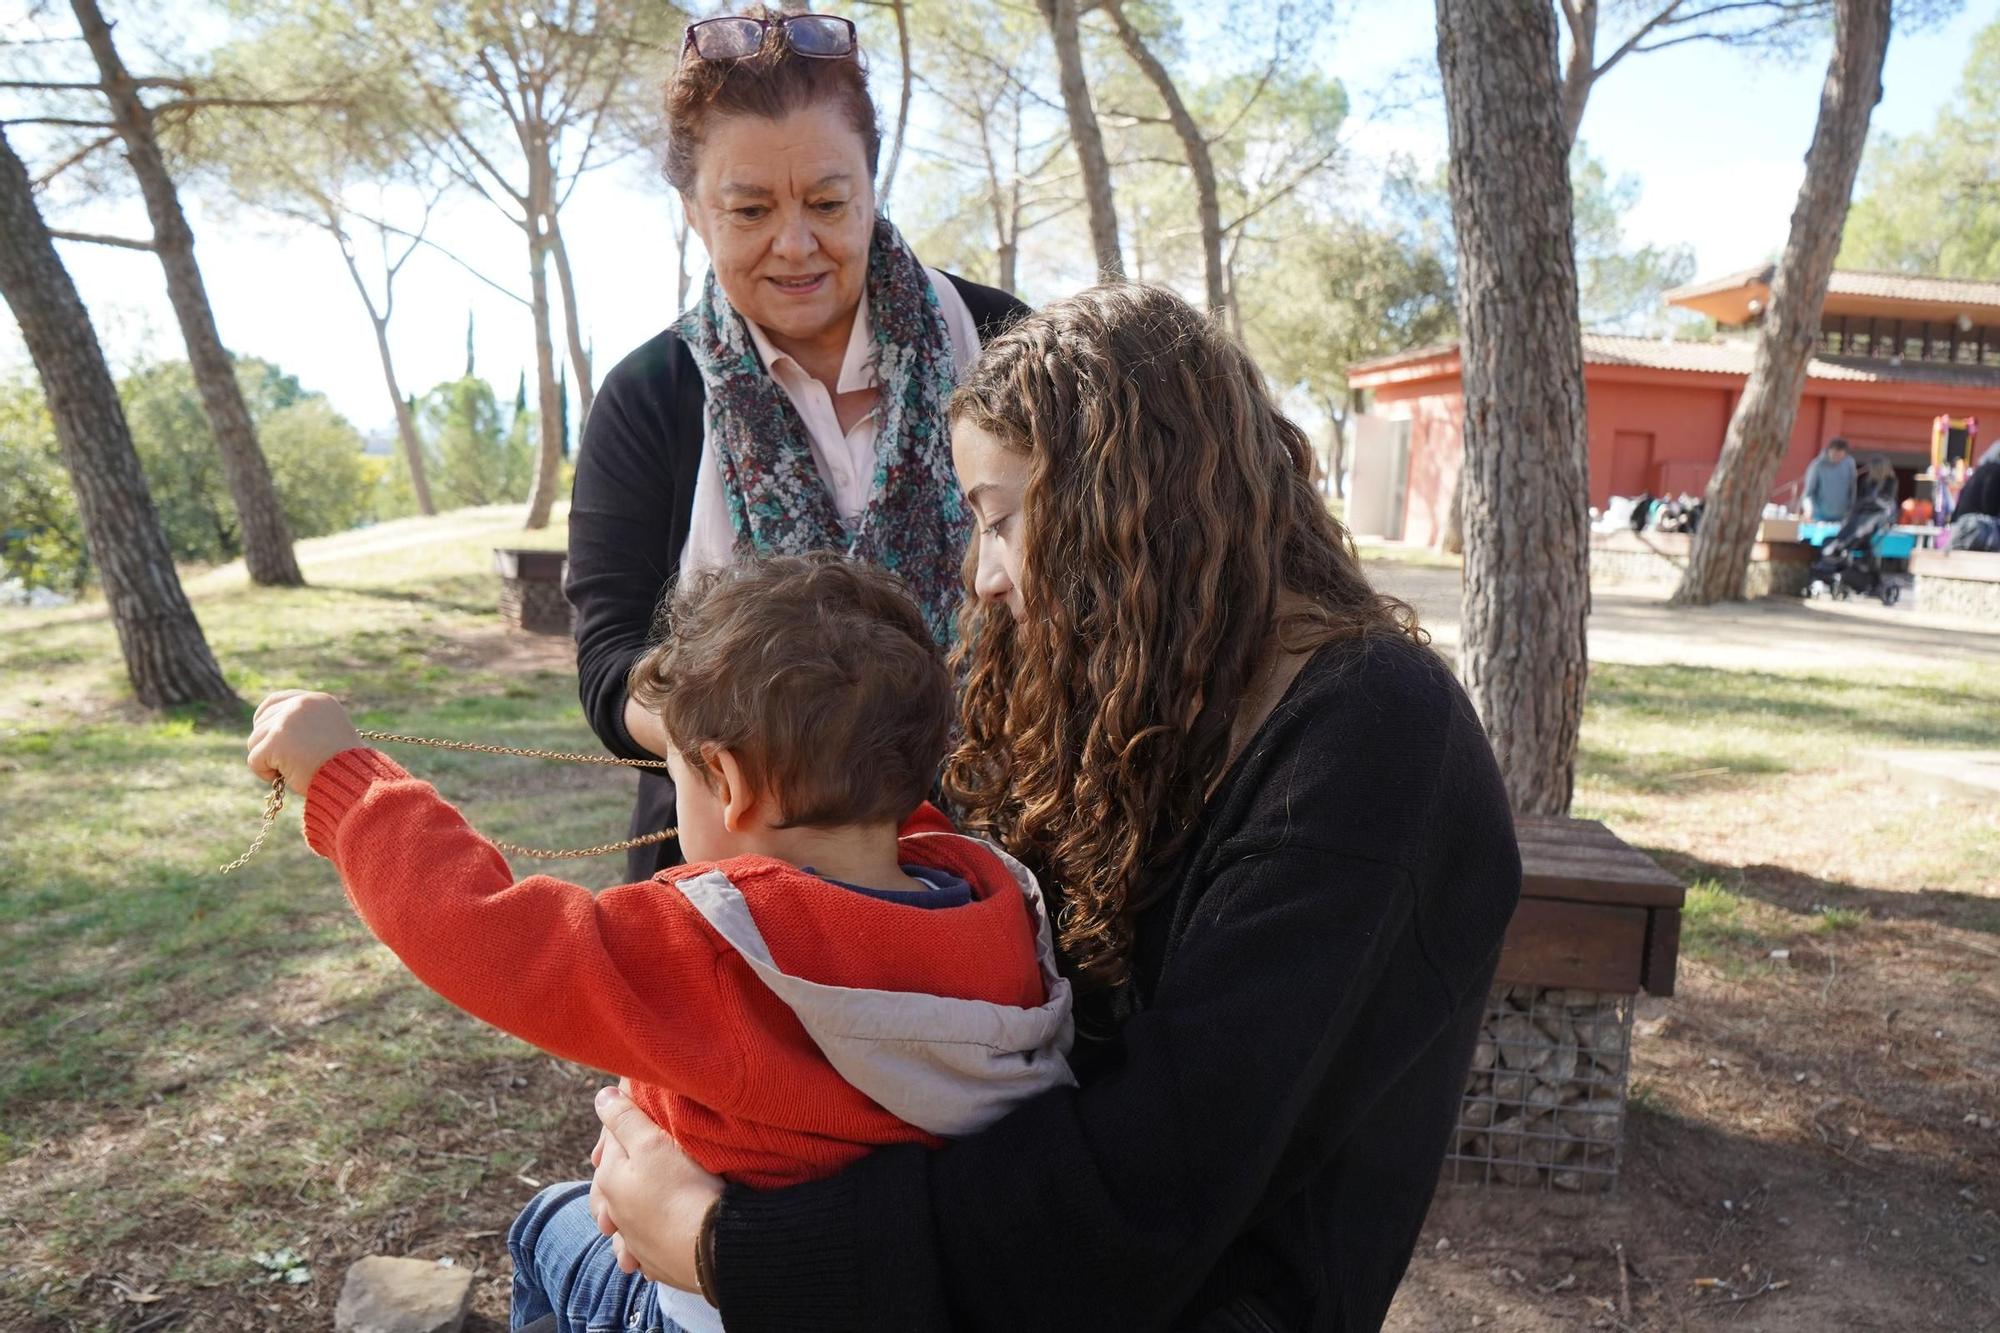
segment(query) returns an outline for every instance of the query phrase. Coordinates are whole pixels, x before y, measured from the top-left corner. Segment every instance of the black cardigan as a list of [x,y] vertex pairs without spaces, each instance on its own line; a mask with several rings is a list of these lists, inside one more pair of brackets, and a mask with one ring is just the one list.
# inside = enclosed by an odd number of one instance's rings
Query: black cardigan
[[1196,1330],[1239,1333],[1378,1329],[1408,1262],[1438,1177],[1504,931],[1520,890],[1520,866],[1508,801],[1489,746],[1465,696],[1437,656],[1397,637],[1325,647],[1308,664],[1207,807],[1194,841],[1138,923],[1137,984],[1142,1003],[1108,1048],[1075,1059],[1082,1085],[1034,1098],[989,1129],[933,1152],[916,1145],[882,1149],[833,1178],[770,1193],[729,1186],[715,1220],[715,1280],[730,1333],[826,1330]]
[[[622,722],[631,665],[648,645],[655,610],[676,579],[688,533],[704,432],[705,389],[690,352],[671,327],[639,347],[611,369],[598,391],[579,448],[570,514],[566,594],[574,607],[580,696],[588,723],[610,752],[628,759],[656,758],[633,740]],[[983,344],[1028,309],[1009,293],[946,275],[969,307]],[[673,789],[661,770],[640,770],[632,833],[668,827],[674,820]],[[672,843],[637,848],[628,853],[627,876],[635,883],[680,860]]]
[[1962,489],[1952,512],[1954,517],[1965,514],[1979,514],[2000,517],[2000,458],[1992,458],[1980,463],[1973,471]]

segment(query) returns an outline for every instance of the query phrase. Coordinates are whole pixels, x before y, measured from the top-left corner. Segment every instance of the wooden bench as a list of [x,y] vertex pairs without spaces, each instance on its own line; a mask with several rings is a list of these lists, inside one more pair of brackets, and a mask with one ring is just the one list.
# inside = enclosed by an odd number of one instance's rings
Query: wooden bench
[[1992,583],[2000,582],[2000,552],[1987,552],[1964,550],[1941,551],[1925,550],[1911,553],[1910,570],[1913,575]]
[[1570,1192],[1609,1188],[1617,1179],[1628,1087],[1635,995],[1673,993],[1684,891],[1678,880],[1598,823],[1568,818],[1516,816],[1523,867],[1522,897],[1507,932],[1444,1172],[1447,1181],[1536,1185]]
[[1569,988],[1624,994],[1673,995],[1684,888],[1676,878],[1597,822],[1559,817],[1517,816],[1516,826],[1523,864],[1522,898],[1504,941],[1497,978],[1500,983]]
[[1945,552],[1919,551],[1912,554],[1909,567],[1915,583],[1914,600],[1917,608],[2000,623],[2000,552],[1983,552],[1953,549]]
[[536,548],[495,548],[494,567],[502,582],[498,608],[506,622],[515,628],[537,633],[570,634],[574,613],[564,594],[565,551]]
[[[1620,530],[1590,533],[1590,577],[1596,584],[1677,584],[1691,556],[1693,538],[1685,533]],[[1749,596],[1796,596],[1803,591],[1815,549],[1798,541],[1761,539],[1753,545],[1745,588]]]

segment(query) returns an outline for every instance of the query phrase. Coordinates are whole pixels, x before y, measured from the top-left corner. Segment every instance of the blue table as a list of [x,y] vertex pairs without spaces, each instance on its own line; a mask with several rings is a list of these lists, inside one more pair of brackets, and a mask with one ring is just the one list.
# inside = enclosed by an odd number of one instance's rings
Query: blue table
[[[1887,559],[1906,558],[1916,549],[1918,533],[1926,529],[1896,527],[1877,535],[1873,543],[1873,553],[1878,557]],[[1797,540],[1815,547],[1820,547],[1837,535],[1841,525],[1833,522],[1802,522],[1799,527]]]

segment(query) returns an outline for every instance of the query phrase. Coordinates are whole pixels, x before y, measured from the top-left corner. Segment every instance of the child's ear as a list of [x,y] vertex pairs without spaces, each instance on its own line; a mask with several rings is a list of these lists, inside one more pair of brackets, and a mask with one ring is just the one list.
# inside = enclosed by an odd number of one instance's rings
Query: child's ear
[[711,750],[706,757],[717,800],[721,804],[724,828],[732,833],[740,833],[747,828],[758,804],[758,794],[749,781],[741,761],[733,750],[725,747]]

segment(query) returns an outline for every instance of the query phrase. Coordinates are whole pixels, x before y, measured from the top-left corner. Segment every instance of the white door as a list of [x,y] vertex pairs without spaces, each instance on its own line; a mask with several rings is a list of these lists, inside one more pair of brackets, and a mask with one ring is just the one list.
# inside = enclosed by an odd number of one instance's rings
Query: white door
[[1404,530],[1408,484],[1411,423],[1407,420],[1360,415],[1353,419],[1354,438],[1350,488],[1346,509],[1347,525],[1354,534],[1401,541]]

